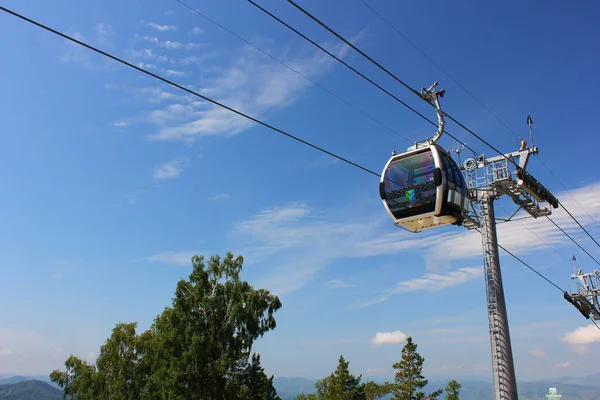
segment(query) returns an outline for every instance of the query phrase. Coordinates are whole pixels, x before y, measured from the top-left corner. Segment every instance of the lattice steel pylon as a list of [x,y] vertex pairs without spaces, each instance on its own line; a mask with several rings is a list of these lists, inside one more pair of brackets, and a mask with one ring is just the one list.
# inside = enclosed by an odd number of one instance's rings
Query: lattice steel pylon
[[[576,291],[571,294],[571,298],[574,304],[587,319],[591,318],[594,320],[600,320],[600,270],[596,270],[592,273],[583,273],[581,268],[576,268],[576,272],[571,275],[571,279],[576,280]],[[573,261],[575,261],[575,257],[573,257]]]
[[481,232],[483,252],[491,351],[494,394],[494,400],[518,400],[518,395],[508,319],[501,273],[494,206],[494,201],[503,195],[509,196],[519,208],[505,221],[510,221],[521,209],[534,218],[551,214],[551,210],[539,204],[546,202],[557,208],[559,203],[548,191],[525,170],[530,154],[538,154],[538,149],[534,147],[527,148],[524,139],[520,150],[496,157],[486,158],[482,155],[464,160],[462,168],[469,190],[469,198],[472,210],[462,224],[468,229],[476,229]]

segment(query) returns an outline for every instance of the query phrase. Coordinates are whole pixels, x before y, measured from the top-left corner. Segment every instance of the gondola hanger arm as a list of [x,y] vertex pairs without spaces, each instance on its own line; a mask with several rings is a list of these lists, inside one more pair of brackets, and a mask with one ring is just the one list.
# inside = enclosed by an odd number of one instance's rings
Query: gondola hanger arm
[[439,98],[444,96],[445,90],[443,89],[439,91],[437,89],[438,82],[436,80],[428,89],[422,88],[420,94],[421,98],[435,106],[438,119],[438,130],[436,134],[432,137],[427,139],[423,142],[415,143],[415,145],[408,149],[409,151],[423,146],[428,146],[435,143],[439,140],[442,135],[444,131],[444,115],[441,109]]

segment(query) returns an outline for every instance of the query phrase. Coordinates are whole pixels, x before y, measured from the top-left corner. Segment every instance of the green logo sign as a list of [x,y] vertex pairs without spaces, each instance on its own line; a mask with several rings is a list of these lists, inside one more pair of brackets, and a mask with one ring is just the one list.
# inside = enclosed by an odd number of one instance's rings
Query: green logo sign
[[552,387],[550,388],[549,389],[549,394],[546,395],[546,398],[551,399],[557,400],[561,398],[563,396],[559,394],[558,393],[557,388]]

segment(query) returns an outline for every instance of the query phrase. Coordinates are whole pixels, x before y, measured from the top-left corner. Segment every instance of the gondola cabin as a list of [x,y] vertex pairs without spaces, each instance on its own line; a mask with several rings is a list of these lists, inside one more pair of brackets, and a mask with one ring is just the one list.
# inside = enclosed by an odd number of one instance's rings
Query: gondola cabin
[[403,154],[393,155],[384,168],[380,184],[380,195],[386,209],[393,219],[395,224],[413,232],[417,232],[427,229],[452,224],[461,225],[464,219],[463,215],[468,211],[467,187],[462,173],[450,155],[442,148],[434,144],[420,146]]

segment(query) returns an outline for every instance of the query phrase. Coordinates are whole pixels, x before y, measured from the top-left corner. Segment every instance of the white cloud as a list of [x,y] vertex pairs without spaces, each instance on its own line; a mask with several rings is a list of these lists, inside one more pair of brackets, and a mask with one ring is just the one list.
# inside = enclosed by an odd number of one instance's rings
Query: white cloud
[[60,367],[68,355],[66,355],[62,346],[38,332],[32,331],[21,331],[4,329],[0,329],[0,373],[36,374],[43,373]]
[[166,31],[175,30],[177,29],[177,27],[172,25],[162,25],[151,22],[145,23],[142,21],[143,24],[147,26],[162,32]]
[[544,357],[546,356],[546,352],[543,350],[539,349],[535,349],[531,351],[530,354],[533,357]]
[[[203,78],[207,82],[203,92],[220,102],[255,117],[263,117],[267,113],[293,104],[304,90],[311,86],[311,83],[287,68],[267,60],[253,48],[246,46],[238,52],[228,56],[231,60],[229,65],[224,68],[220,65],[214,69],[216,76]],[[151,137],[155,140],[171,140],[193,142],[204,136],[215,135],[235,135],[251,127],[254,123],[225,109],[211,105],[209,109],[203,111],[200,116],[181,123],[159,128],[158,132]],[[283,60],[289,65],[312,79],[318,79],[329,73],[334,65],[333,61],[322,53],[314,52],[302,57]],[[197,59],[186,58],[179,61],[182,63],[196,62]],[[217,61],[222,62],[223,56]]]
[[[421,257],[445,255],[456,260],[482,256],[479,233],[473,234],[461,228],[455,227],[440,228],[441,233],[432,232],[415,235],[409,235],[400,230],[389,233],[390,221],[383,211],[376,214],[366,214],[355,209],[334,209],[317,211],[301,201],[267,208],[235,225],[230,233],[233,239],[239,239],[238,252],[244,255],[248,265],[260,262],[263,273],[257,277],[257,284],[281,296],[292,293],[312,281],[321,270],[344,259],[397,255],[415,255]],[[448,290],[481,277],[482,267],[454,268],[450,265],[443,270],[425,271],[419,276],[401,281],[384,290],[379,290],[368,302],[355,302],[350,308],[365,307],[381,303],[397,294],[418,291]],[[573,191],[583,205],[591,204],[590,210],[596,210],[594,215],[600,215],[600,207],[594,203],[594,196],[600,197],[600,183]],[[451,244],[466,247],[464,241],[475,240],[469,253],[454,251]],[[533,335],[523,329],[514,334]],[[529,248],[520,247],[521,252],[530,252]],[[519,249],[509,248],[519,254]],[[539,247],[538,238],[535,245]],[[521,241],[530,240],[525,237]]]
[[368,368],[365,370],[365,374],[383,374],[387,371],[385,369],[377,368]]
[[373,345],[395,344],[403,343],[407,339],[407,335],[400,331],[396,331],[392,332],[379,332],[371,339],[370,343]]
[[297,345],[300,347],[327,347],[344,345],[348,344],[352,344],[363,343],[362,341],[351,339],[335,339],[333,340],[326,340],[307,342],[301,343]]
[[579,327],[573,331],[568,333],[563,336],[561,340],[572,345],[587,345],[595,343],[600,343],[600,330],[595,325],[591,324],[583,327]]
[[111,26],[103,23],[99,23],[101,24],[97,24],[95,28],[96,40],[101,46],[114,47],[113,40],[117,38],[117,34]]
[[171,69],[164,70],[164,72],[168,75],[166,76],[179,77],[183,77],[188,75],[188,73],[184,71],[180,71]]
[[10,349],[6,347],[2,347],[1,349],[0,347],[0,356],[9,356],[14,354],[14,352]]
[[148,70],[152,70],[157,69],[157,66],[153,64],[141,62],[138,62],[136,65],[140,68]]
[[230,195],[225,193],[221,193],[223,194],[219,194],[205,198],[208,200],[215,201],[223,200],[226,200],[230,198]]
[[363,308],[375,305],[384,302],[391,296],[395,294],[417,291],[438,291],[462,284],[478,278],[483,275],[483,267],[476,267],[474,268],[461,268],[456,270],[443,273],[426,273],[421,277],[398,282],[395,288],[390,291],[364,303],[356,303],[350,308]]
[[572,365],[571,364],[570,362],[565,362],[565,363],[557,365],[556,367],[559,368],[566,368]]
[[186,50],[191,50],[198,49],[204,46],[200,43],[186,43],[184,46]]
[[329,289],[337,289],[354,287],[356,286],[355,284],[351,284],[339,279],[335,279],[328,281],[326,284],[326,288]]
[[199,35],[203,33],[204,32],[202,28],[198,27],[195,27],[189,32],[194,35]]
[[154,168],[153,175],[153,179],[159,181],[163,181],[178,178],[184,170],[190,166],[190,161],[186,158],[177,158],[159,165]]
[[166,252],[149,256],[144,258],[145,261],[155,263],[159,263],[177,265],[187,266],[191,266],[191,260],[194,255],[200,255],[203,253],[193,252]]
[[[78,65],[84,68],[90,69],[94,67],[93,63],[90,60],[90,52],[78,44],[72,42],[65,39],[65,49],[61,56],[61,61],[68,63],[73,63]],[[86,44],[90,41],[79,32],[75,32],[70,35],[75,39]]]
[[171,40],[161,41],[158,37],[152,36],[144,36],[140,38],[152,43],[160,47],[167,49],[194,49],[200,47],[201,45],[197,43],[189,43],[185,44],[178,41],[169,41]]
[[130,125],[130,123],[126,121],[115,121],[112,125],[115,127],[126,127]]

